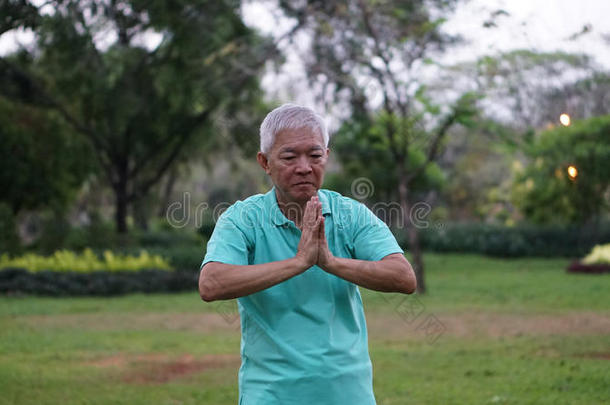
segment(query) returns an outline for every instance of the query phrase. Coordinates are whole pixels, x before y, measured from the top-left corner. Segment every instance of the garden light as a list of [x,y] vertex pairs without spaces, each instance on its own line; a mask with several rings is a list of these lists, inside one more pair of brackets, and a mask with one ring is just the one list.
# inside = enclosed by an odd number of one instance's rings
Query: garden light
[[566,127],[570,125],[571,121],[571,119],[569,115],[565,113],[564,113],[560,115],[559,119],[561,124]]
[[576,167],[572,165],[569,165],[567,169],[568,176],[573,180],[578,176],[578,171]]

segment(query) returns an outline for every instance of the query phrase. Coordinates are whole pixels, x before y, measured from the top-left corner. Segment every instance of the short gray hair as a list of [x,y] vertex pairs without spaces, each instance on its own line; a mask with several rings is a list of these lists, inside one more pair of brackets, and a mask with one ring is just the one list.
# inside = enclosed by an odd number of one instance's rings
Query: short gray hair
[[269,152],[276,138],[277,134],[287,129],[296,129],[307,128],[322,136],[325,146],[328,146],[329,136],[325,123],[322,117],[309,108],[293,104],[288,103],[274,109],[264,119],[260,127],[260,151],[265,154]]

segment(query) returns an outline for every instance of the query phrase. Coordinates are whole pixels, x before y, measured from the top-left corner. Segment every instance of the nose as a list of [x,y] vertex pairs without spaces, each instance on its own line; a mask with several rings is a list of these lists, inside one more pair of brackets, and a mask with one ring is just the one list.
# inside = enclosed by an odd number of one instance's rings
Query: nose
[[309,174],[312,170],[309,160],[305,157],[300,157],[296,163],[297,163],[295,170],[297,174]]

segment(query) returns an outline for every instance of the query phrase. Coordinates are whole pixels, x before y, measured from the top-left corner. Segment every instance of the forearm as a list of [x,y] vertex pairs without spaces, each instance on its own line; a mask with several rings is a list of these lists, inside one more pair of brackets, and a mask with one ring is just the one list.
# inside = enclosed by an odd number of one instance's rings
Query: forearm
[[201,270],[199,281],[199,290],[201,298],[205,301],[211,301],[236,298],[252,294],[273,286],[305,271],[307,267],[297,257],[285,260],[255,265],[233,265],[216,262],[207,263]]
[[415,275],[408,261],[401,255],[398,257],[387,258],[379,261],[367,261],[347,258],[333,257],[325,267],[324,270],[346,280],[368,289],[385,292],[399,292],[409,294],[415,291],[416,287],[416,282]]

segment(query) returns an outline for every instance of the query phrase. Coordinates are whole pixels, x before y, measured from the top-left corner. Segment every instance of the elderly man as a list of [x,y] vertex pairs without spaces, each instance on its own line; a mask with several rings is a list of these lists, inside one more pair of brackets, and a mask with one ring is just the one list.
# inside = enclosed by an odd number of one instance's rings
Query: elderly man
[[321,189],[329,153],[328,145],[329,137],[324,120],[310,109],[287,103],[269,113],[260,127],[260,150],[256,159],[275,185],[268,193],[250,197],[229,207],[219,219],[208,244],[199,279],[199,290],[203,301],[210,301],[237,298],[241,322],[241,366],[239,372],[239,405],[371,405],[376,403],[372,386],[372,367],[369,355],[366,324],[358,285],[376,291],[411,293],[417,288],[413,271],[387,226],[362,204],[332,191]]

